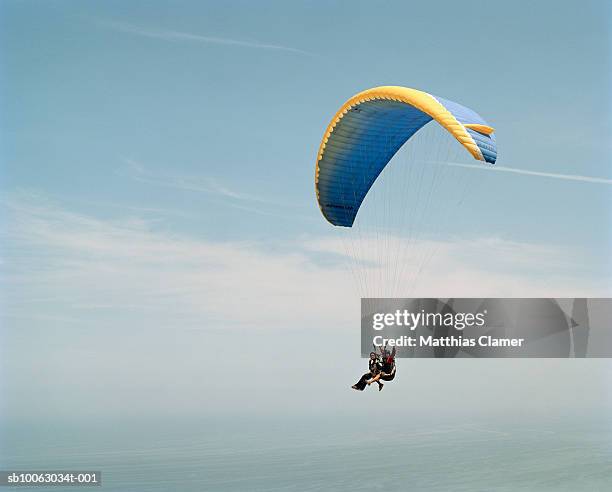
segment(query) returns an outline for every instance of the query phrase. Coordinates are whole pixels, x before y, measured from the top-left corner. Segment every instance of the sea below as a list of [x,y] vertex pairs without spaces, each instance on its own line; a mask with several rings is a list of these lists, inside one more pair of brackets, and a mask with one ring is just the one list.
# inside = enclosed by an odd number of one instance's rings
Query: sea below
[[[268,418],[228,415],[215,418],[168,418],[122,421],[13,423],[2,428],[0,465],[3,470],[97,470],[102,472],[102,486],[96,488],[72,486],[67,490],[142,491],[299,491],[322,490],[351,491],[533,491],[612,491],[612,429],[594,420],[583,422],[539,419],[529,423],[508,419],[426,423],[427,419],[395,418],[391,421],[377,422],[338,416],[287,418]],[[1,487],[5,490],[59,491],[65,487]]]

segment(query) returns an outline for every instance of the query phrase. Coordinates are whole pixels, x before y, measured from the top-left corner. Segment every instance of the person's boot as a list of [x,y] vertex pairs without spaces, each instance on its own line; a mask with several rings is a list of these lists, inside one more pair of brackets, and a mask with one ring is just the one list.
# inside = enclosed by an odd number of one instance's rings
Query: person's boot
[[384,385],[383,383],[379,383],[379,391],[381,391],[383,389]]

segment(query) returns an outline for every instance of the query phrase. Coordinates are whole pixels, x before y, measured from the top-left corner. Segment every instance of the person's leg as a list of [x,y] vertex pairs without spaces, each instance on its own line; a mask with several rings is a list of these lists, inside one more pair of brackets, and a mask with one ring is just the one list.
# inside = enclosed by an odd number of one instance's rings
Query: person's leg
[[379,372],[378,374],[371,379],[368,383],[368,384],[372,384],[374,382],[378,382],[381,377],[381,373]]
[[354,389],[362,391],[364,390],[367,384],[367,382],[370,378],[372,373],[368,372],[362,376],[358,382],[354,385],[353,386]]

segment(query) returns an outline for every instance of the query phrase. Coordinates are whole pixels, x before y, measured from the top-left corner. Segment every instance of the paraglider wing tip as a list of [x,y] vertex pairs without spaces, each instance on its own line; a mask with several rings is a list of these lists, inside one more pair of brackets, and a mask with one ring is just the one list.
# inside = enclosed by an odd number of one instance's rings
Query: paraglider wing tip
[[467,128],[471,129],[477,132],[485,135],[489,135],[493,133],[495,129],[491,127],[486,125],[478,124],[464,124],[464,127]]

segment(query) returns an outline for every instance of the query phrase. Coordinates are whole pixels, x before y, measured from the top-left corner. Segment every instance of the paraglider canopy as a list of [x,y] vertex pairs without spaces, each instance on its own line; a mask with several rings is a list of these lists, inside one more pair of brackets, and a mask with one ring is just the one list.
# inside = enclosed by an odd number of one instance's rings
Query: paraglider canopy
[[475,159],[494,165],[497,157],[494,129],[475,112],[461,105],[418,90],[396,86],[381,86],[364,91],[352,97],[338,110],[326,130],[320,145],[316,163],[315,184],[317,200],[324,217],[335,226],[352,227],[363,200],[381,172],[404,143],[431,120],[435,121],[459,142]]

